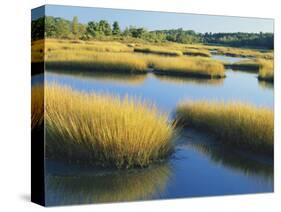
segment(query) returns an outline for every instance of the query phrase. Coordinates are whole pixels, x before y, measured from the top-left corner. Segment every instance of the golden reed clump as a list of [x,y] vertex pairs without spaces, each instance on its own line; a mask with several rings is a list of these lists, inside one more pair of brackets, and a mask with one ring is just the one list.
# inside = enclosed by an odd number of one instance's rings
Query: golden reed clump
[[162,57],[154,57],[156,56],[148,58],[148,60],[153,68],[155,69],[156,73],[160,73],[166,75],[176,75],[197,77],[206,78],[221,78],[225,77],[225,72],[224,67],[222,63],[208,58],[200,57],[185,57],[187,56],[173,58],[173,57],[166,58]]
[[36,85],[32,86],[31,95],[31,124],[32,130],[36,128],[38,128],[43,124],[44,116],[44,89],[42,84],[40,85]]
[[[44,45],[42,45],[43,40],[34,42],[32,46],[32,62],[43,62],[43,54],[45,59],[47,69],[49,68],[67,70],[86,70],[91,72],[102,71],[100,72],[108,71],[116,73],[124,72],[129,73],[145,73],[150,68],[167,75],[182,75],[205,78],[220,78],[225,76],[223,64],[210,58],[202,57],[192,57],[195,56],[206,56],[206,50],[202,49],[198,50],[190,49],[178,50],[171,46],[162,46],[148,45],[141,47],[136,47],[132,48],[127,45],[118,42],[84,41],[74,41],[50,39],[46,39]],[[190,56],[183,56],[183,51]]]
[[45,120],[46,124],[46,145],[47,157],[65,159],[72,162],[91,164],[110,165],[119,167],[146,166],[155,161],[165,158],[172,150],[172,139],[174,132],[174,127],[169,123],[166,115],[159,113],[155,107],[136,99],[132,99],[128,97],[121,98],[114,96],[91,93],[89,94],[75,91],[68,87],[63,87],[56,84],[47,84],[45,88],[46,108]]
[[272,60],[261,60],[260,58],[259,63],[260,65],[259,72],[258,76],[260,80],[268,81],[270,82],[274,82],[274,61]]
[[264,108],[259,108],[248,104],[232,102],[233,103],[198,101],[194,102],[189,100],[189,102],[185,102],[179,105],[177,109],[177,116],[180,121],[179,122],[193,127],[209,131],[218,136],[223,143],[240,147],[244,147],[255,152],[273,153],[274,139],[274,114],[270,109]]

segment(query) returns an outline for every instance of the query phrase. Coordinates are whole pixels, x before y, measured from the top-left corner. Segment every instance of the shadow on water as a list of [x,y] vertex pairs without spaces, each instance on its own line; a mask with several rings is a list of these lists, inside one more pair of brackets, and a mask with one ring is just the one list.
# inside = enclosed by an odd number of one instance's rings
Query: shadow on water
[[182,135],[177,143],[180,148],[189,148],[194,149],[210,159],[214,163],[229,169],[242,173],[246,176],[256,177],[260,177],[264,180],[269,182],[273,182],[273,158],[266,156],[261,156],[250,154],[246,152],[235,149],[231,149],[230,147],[221,146],[221,142],[217,142],[212,135],[203,134],[195,130],[189,130],[182,130]]
[[[67,175],[64,170],[56,169],[63,174],[56,173],[54,174],[49,170],[46,177],[47,197],[47,205],[81,204],[88,203],[120,202],[127,201],[152,199],[154,196],[164,191],[171,174],[171,168],[167,163],[163,164],[156,164],[147,168],[142,169],[120,170],[107,170],[105,169],[97,171],[89,170],[87,171],[78,169],[76,174],[72,173]],[[55,165],[51,163],[49,165],[53,169]],[[70,170],[70,166],[66,167]]]

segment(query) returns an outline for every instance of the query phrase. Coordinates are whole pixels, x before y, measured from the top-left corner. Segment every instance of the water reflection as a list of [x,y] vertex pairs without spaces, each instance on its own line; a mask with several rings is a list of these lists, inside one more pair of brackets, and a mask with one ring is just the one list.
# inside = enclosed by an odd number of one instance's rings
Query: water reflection
[[213,162],[222,166],[251,177],[254,178],[261,178],[266,181],[271,182],[273,181],[273,160],[270,156],[266,156],[262,157],[260,156],[254,155],[226,147],[217,142],[215,138],[210,135],[194,130],[183,130],[180,141],[178,141],[179,145],[183,148],[192,148],[206,156]]
[[228,70],[226,72],[227,77],[225,79],[217,80],[187,79],[165,76],[158,76],[151,73],[144,75],[112,75],[108,76],[99,74],[86,77],[68,74],[60,74],[48,72],[44,75],[48,82],[56,82],[60,84],[69,86],[76,90],[87,92],[103,92],[122,97],[128,95],[143,98],[150,102],[154,102],[159,109],[169,113],[174,110],[179,102],[185,100],[195,100],[199,99],[212,100],[234,101],[245,102],[260,106],[273,107],[273,92],[268,89],[263,89],[258,85],[258,80],[254,74]]
[[143,84],[146,78],[146,74],[135,74],[107,72],[106,73],[102,72],[86,72],[72,71],[74,72],[68,71],[58,71],[52,70],[51,73],[58,76],[60,75],[71,76],[81,80],[101,80],[105,83],[115,83],[122,84],[135,85],[139,85]]
[[47,205],[81,204],[88,203],[119,202],[124,201],[142,200],[149,199],[165,190],[166,184],[170,177],[171,171],[168,164],[156,164],[144,169],[123,170],[115,171],[102,171],[86,174],[79,170],[78,170],[77,175],[65,175],[65,173],[61,175],[49,174],[46,178],[47,197]]
[[[213,138],[205,134],[187,130],[182,133],[177,140],[176,152],[167,164],[152,166],[146,169],[140,169],[117,171],[113,172],[105,169],[86,171],[82,171],[81,167],[48,165],[52,170],[47,169],[46,188],[47,205],[79,204],[83,203],[124,201],[149,199],[203,196],[265,192],[271,192],[273,188],[273,164],[272,159],[264,158],[259,158],[219,146]],[[111,94],[121,96],[126,95],[140,97],[155,103],[159,110],[172,114],[178,103],[183,100],[197,99],[235,101],[240,101],[266,107],[273,108],[273,85],[263,82],[259,82],[255,74],[237,71],[227,70],[225,79],[215,80],[192,79],[169,76],[160,76],[149,73],[145,75],[138,75],[89,73],[77,74],[48,72],[45,74],[47,82],[56,82],[63,85],[67,85],[77,90],[87,92],[107,92]]]
[[268,89],[273,90],[274,88],[274,84],[270,82],[263,81],[259,80],[259,86],[264,89]]
[[187,83],[192,84],[205,86],[204,85],[218,86],[222,86],[224,82],[224,79],[199,79],[186,77],[174,76],[156,75],[154,76],[161,81],[168,82],[168,83],[181,84],[185,84]]
[[31,78],[31,86],[33,86],[37,84],[39,84],[43,85],[44,83],[44,74],[36,74],[38,75],[33,75]]
[[219,55],[213,54],[211,58],[217,60],[219,60],[223,62],[232,63],[238,62],[244,60],[251,59],[248,57],[235,57],[223,55]]

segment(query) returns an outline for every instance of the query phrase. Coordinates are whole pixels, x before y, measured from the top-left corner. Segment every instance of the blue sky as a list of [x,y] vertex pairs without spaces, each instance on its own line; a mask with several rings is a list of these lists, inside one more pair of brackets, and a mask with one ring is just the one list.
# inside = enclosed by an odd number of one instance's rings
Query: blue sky
[[[182,28],[186,30],[193,30],[197,32],[270,32],[274,32],[274,24],[273,19],[253,18],[222,16],[177,13],[159,12],[153,12],[133,10],[108,9],[102,8],[80,7],[67,6],[50,5],[45,6],[45,12],[47,16],[61,17],[72,21],[73,16],[77,16],[80,23],[86,23],[93,20],[98,21],[103,19],[113,23],[113,21],[118,21],[122,29],[128,26],[144,27],[149,30],[172,29]],[[43,7],[33,10],[32,19],[36,19],[44,14]]]

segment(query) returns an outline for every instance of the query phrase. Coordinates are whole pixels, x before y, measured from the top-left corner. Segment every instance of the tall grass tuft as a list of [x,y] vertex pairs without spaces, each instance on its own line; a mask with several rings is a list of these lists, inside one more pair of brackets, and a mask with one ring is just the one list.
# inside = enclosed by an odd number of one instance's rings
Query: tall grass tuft
[[179,75],[195,77],[208,78],[221,78],[225,77],[224,67],[222,63],[211,59],[199,57],[182,57],[172,58],[154,57],[150,57],[152,58],[148,58],[148,60],[150,64],[154,69],[156,73],[160,74],[175,75]]
[[155,107],[139,100],[127,97],[123,99],[111,96],[92,93],[88,94],[75,91],[68,87],[64,87],[54,84],[47,84],[45,88],[46,108],[46,143],[47,157],[62,159],[62,158],[73,162],[92,164],[109,165],[127,168],[137,166],[144,167],[155,161],[163,159],[171,153],[172,149],[173,126],[169,123],[166,115],[159,113]]
[[47,54],[46,64],[47,68],[51,68],[69,70],[78,70],[99,71],[122,72],[130,73],[134,72],[139,73],[144,73],[147,69],[147,65],[145,61],[140,59],[137,55],[134,55],[130,53],[108,53],[100,52],[80,51],[76,53],[74,52],[62,51],[60,52]]
[[251,49],[247,49],[228,47],[216,47],[215,50],[217,51],[217,55],[218,54],[235,57],[252,57],[262,59],[274,59],[274,56],[273,51],[263,52],[256,50]]
[[211,57],[211,53],[207,50],[201,49],[188,49],[184,51],[183,52],[184,55],[193,56],[209,57]]
[[274,67],[273,60],[260,60],[259,65],[260,63],[260,66],[258,78],[261,80],[267,81],[270,82],[274,82]]
[[72,40],[68,40],[50,39],[46,39],[45,42],[46,47],[46,51],[50,52],[53,51],[66,50],[76,52],[81,51],[85,51],[106,52],[131,52],[134,50],[126,45],[119,42],[111,41],[92,41]]
[[240,61],[230,64],[227,64],[224,66],[232,68],[234,70],[241,70],[239,71],[243,70],[249,72],[256,73],[260,72],[259,71],[260,66],[258,60],[256,59],[248,59]]
[[213,102],[201,101],[195,102],[191,101],[180,104],[177,109],[177,116],[180,121],[179,122],[187,125],[193,127],[208,131],[219,137],[225,144],[245,148],[255,152],[260,152],[272,154],[273,153],[274,127],[274,116],[271,110],[264,108],[259,108],[249,105],[241,103],[233,103]]
[[258,73],[258,77],[261,81],[262,80],[270,82],[274,82],[274,61],[270,59],[252,59],[250,60],[244,60],[231,64],[227,64],[226,67],[229,66],[234,69],[250,71],[253,72]]
[[135,47],[134,50],[135,52],[146,53],[161,55],[172,56],[181,56],[184,54],[181,51],[159,47],[152,46],[150,47]]
[[31,126],[32,130],[37,128],[41,126],[43,124],[44,116],[44,92],[43,85],[41,84],[36,85],[32,86],[31,95]]
[[[210,55],[209,51],[201,48],[199,49],[192,49],[184,45],[166,44],[155,46],[157,45],[139,45],[132,47],[119,42],[93,41],[76,41],[66,40],[46,39],[44,43],[44,40],[33,42],[32,49],[32,62],[42,62],[44,57],[47,70],[48,69],[67,70],[84,70],[93,72],[102,71],[133,73],[145,73],[151,68],[155,69],[158,73],[173,75],[183,75],[195,77],[214,78],[224,77],[224,66],[219,62],[205,57]],[[145,53],[153,53],[151,54],[140,54],[132,52],[134,51]],[[190,55],[200,56],[206,56],[204,57],[191,57]],[[183,56],[182,51],[190,56]],[[178,56],[176,57],[167,57],[169,56]]]

